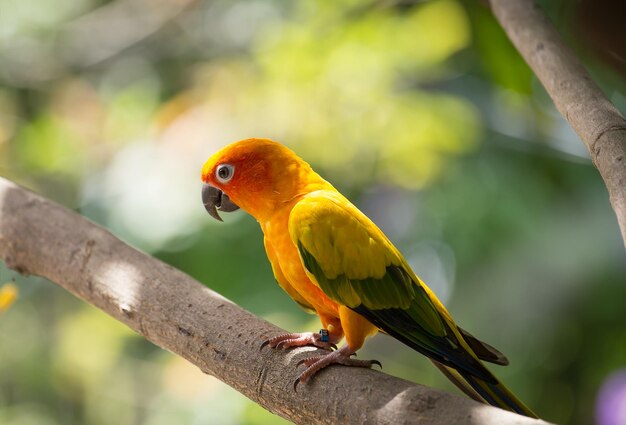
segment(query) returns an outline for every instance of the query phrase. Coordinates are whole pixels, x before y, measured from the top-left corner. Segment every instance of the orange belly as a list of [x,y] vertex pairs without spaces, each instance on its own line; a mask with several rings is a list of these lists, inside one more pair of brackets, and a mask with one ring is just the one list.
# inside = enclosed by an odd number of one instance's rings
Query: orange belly
[[313,306],[318,314],[339,318],[338,305],[326,296],[317,285],[313,283],[306,273],[301,261],[297,248],[292,241],[288,231],[288,224],[289,210],[282,212],[278,212],[273,216],[271,220],[261,224],[266,240],[270,242],[275,252],[278,265],[291,287]]

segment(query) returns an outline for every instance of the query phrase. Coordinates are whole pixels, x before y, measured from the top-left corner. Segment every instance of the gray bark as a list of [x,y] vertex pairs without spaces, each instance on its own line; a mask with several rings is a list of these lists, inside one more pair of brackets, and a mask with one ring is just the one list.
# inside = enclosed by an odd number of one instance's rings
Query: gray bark
[[0,177],[0,257],[9,267],[22,273],[42,276],[58,284],[73,294],[107,313],[157,345],[185,358],[205,373],[215,376],[272,412],[299,424],[415,424],[444,425],[459,424],[538,425],[546,423],[475,402],[469,399],[419,385],[377,371],[336,366],[328,368],[294,392],[293,384],[298,374],[297,362],[311,353],[311,347],[283,351],[259,348],[264,340],[284,331],[244,310],[176,269],[125,244],[110,233],[81,216]]
[[562,40],[560,36],[545,14],[536,4],[534,0],[490,0],[491,7],[496,17],[511,40],[543,85],[559,111],[581,138],[588,150],[594,164],[599,171],[608,190],[610,202],[616,215],[623,239],[626,247],[626,122],[623,116],[606,97],[594,82],[570,49]]

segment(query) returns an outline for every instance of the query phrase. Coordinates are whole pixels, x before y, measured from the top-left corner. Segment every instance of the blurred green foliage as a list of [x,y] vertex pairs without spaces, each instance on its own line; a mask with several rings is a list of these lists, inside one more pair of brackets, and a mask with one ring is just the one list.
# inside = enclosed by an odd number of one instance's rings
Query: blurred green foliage
[[[290,145],[379,224],[464,327],[506,352],[512,365],[493,371],[544,418],[558,423],[590,424],[599,388],[610,374],[626,365],[624,250],[603,184],[576,135],[567,127],[483,3],[467,0],[387,1],[169,0],[67,0],[51,2],[0,0],[0,173],[80,212],[124,239],[188,273],[244,307],[288,330],[310,330],[319,327],[315,317],[306,315],[275,285],[256,222],[243,213],[230,214],[223,225],[208,219],[199,200],[200,166],[219,146],[250,136],[271,137]],[[16,303],[0,314],[0,423],[13,425],[44,424],[273,424],[281,421],[223,384],[142,339],[112,319],[41,278],[20,276],[0,265],[0,284],[14,279],[21,293]],[[386,372],[429,385],[456,391],[423,357],[384,336],[371,339],[359,357],[382,359]],[[608,88],[608,95],[623,108],[625,96]],[[611,71],[594,62],[593,75],[610,75]],[[553,15],[560,7],[546,4]]]

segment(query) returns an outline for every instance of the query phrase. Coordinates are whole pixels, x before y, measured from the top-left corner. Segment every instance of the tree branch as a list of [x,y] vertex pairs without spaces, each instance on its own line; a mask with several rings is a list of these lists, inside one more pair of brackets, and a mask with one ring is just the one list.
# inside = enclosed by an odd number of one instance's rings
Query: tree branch
[[77,214],[22,188],[0,177],[0,258],[11,268],[23,273],[46,277],[122,322],[154,343],[189,360],[204,372],[218,378],[269,410],[296,423],[311,424],[463,424],[538,425],[546,423],[477,403],[469,399],[425,387],[375,371],[357,368],[331,367],[294,393],[293,384],[297,376],[297,364],[311,349],[305,348],[283,351],[260,348],[262,341],[283,331],[246,311],[176,269],[130,247],[110,233]]
[[594,164],[601,174],[609,193],[610,201],[618,220],[625,246],[626,246],[626,122],[623,116],[611,103],[593,81],[569,48],[563,41],[547,17],[533,0],[490,0],[491,7],[496,17],[513,43],[537,76],[554,102],[557,108],[574,129],[586,145]]

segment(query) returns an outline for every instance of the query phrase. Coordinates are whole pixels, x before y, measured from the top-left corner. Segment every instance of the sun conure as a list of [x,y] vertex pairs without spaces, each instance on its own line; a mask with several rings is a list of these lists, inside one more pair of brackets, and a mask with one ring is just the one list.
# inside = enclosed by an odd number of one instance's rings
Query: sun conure
[[[437,297],[413,272],[402,255],[374,223],[292,151],[284,146],[271,140],[254,138],[236,142],[225,147],[210,157],[202,168],[202,197],[206,210],[216,219],[221,220],[217,210],[228,212],[242,207],[258,221],[264,234],[264,245],[276,279],[281,287],[302,307],[319,315],[324,328],[318,333],[293,333],[277,336],[265,342],[275,349],[311,345],[327,349],[329,353],[304,360],[306,368],[295,383],[308,381],[317,371],[331,364],[370,367],[376,362],[350,358],[363,344],[367,337],[381,331],[425,355],[459,388],[474,399],[535,418],[534,413],[519,400],[482,364],[481,360],[502,365],[508,364],[508,360],[498,351],[460,328]],[[335,351],[330,350],[345,336],[346,344]]]

